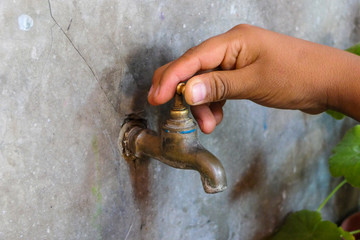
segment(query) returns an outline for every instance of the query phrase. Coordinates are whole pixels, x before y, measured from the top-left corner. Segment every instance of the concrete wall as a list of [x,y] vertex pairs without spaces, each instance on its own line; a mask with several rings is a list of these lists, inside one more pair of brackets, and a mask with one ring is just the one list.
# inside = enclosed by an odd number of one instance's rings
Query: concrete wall
[[[247,101],[228,102],[225,108],[225,120],[212,135],[200,135],[203,145],[220,158],[227,172],[229,187],[224,193],[205,195],[197,172],[173,169],[155,160],[147,160],[127,163],[117,150],[117,139],[121,124],[127,113],[142,112],[155,130],[166,116],[168,106],[152,107],[145,101],[153,71],[161,65],[179,56],[189,48],[212,36],[223,32],[240,23],[249,23],[294,36],[344,49],[360,39],[360,3],[356,1],[305,0],[301,1],[255,1],[251,0],[221,1],[99,0],[63,1],[57,0],[39,1],[14,0],[0,2],[0,239],[228,239],[257,240],[271,232],[283,219],[288,212],[303,208],[315,209],[339,180],[329,177],[327,162],[331,149],[354,122],[349,119],[338,122],[326,115],[310,116],[297,111],[284,111],[265,108]],[[346,195],[334,199],[324,211],[325,218],[337,221],[356,208],[358,193],[344,189]]]

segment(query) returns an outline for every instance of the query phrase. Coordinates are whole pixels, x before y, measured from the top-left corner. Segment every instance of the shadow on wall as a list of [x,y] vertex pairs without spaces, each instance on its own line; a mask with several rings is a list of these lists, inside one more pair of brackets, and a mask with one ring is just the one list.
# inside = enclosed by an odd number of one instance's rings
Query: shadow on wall
[[162,47],[154,46],[150,48],[144,46],[144,47],[133,50],[126,58],[117,60],[113,66],[103,70],[103,73],[99,81],[102,89],[113,106],[115,110],[123,116],[123,117],[132,113],[136,113],[143,116],[150,117],[154,115],[149,113],[148,111],[155,111],[149,107],[147,100],[147,95],[150,88],[153,74],[156,69],[171,60],[171,51],[166,47]]
[[[121,109],[122,113],[127,114],[134,113],[147,120],[149,127],[155,129],[154,122],[158,130],[168,113],[168,104],[156,107],[152,107],[148,104],[147,99],[148,90],[150,89],[153,74],[156,69],[170,61],[169,50],[170,49],[157,47],[156,46],[151,48],[142,48],[134,50],[126,59],[128,71],[128,76],[126,73],[122,82],[120,96],[131,100],[130,109]],[[152,211],[152,201],[150,195],[151,182],[148,181],[151,179],[148,167],[150,163],[150,159],[145,159],[143,158],[128,162],[130,170],[131,180],[133,187],[134,197],[141,214],[141,218],[140,231],[149,227],[146,219],[153,214],[148,211]]]
[[[135,49],[124,59],[120,59],[112,66],[104,71],[100,80],[101,87],[117,113],[119,113],[122,119],[121,122],[130,114],[135,114],[147,120],[151,128],[155,127],[153,123],[159,127],[168,113],[168,108],[167,104],[156,107],[151,107],[147,101],[147,95],[150,88],[154,71],[159,67],[170,61],[171,57],[171,51],[165,47],[154,46],[150,48],[144,47]],[[149,197],[151,185],[149,173],[149,159],[137,159],[133,161],[127,161],[130,171],[130,176],[135,202],[141,215],[141,219],[140,230],[147,226],[146,218],[152,214],[148,214],[152,209],[151,197]],[[121,157],[119,161],[124,161]]]
[[[164,46],[160,47],[156,46],[151,48],[142,48],[134,50],[127,58],[127,65],[130,73],[136,86],[138,90],[134,92],[134,95],[128,97],[133,97],[132,113],[144,113],[143,117],[148,120],[151,128],[159,128],[164,121],[167,117],[169,113],[169,109],[170,103],[155,107],[150,107],[147,101],[147,96],[151,85],[153,74],[156,69],[172,60],[171,52],[170,48]],[[144,108],[140,109],[139,110],[139,106]],[[156,126],[152,125],[157,122]]]

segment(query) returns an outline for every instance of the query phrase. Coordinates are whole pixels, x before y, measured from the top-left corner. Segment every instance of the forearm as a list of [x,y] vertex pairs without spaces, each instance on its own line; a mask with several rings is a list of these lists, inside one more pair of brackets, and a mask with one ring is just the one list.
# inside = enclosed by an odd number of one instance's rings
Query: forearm
[[342,52],[341,56],[334,56],[333,63],[336,68],[332,73],[332,84],[330,84],[328,91],[328,108],[341,112],[359,121],[360,121],[360,57],[356,55],[350,53]]

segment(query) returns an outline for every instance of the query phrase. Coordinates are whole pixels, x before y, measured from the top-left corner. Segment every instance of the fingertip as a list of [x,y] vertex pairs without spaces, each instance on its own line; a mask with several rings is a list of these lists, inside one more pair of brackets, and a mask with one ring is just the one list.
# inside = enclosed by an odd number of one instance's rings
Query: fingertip
[[185,99],[188,104],[194,106],[199,105],[204,103],[206,98],[207,92],[207,88],[202,78],[202,75],[197,75],[199,76],[195,76],[188,80],[185,90]]
[[210,125],[208,121],[203,122],[201,118],[197,118],[196,120],[198,124],[200,129],[204,134],[208,134],[212,133],[216,126],[216,123],[215,125],[211,124]]
[[222,105],[223,107],[223,102],[215,102],[210,104],[210,108],[213,114],[216,121],[216,125],[218,125],[222,122],[223,116],[223,112]]
[[158,101],[156,97],[158,89],[157,91],[156,89],[154,94],[154,86],[152,86],[148,94],[148,102],[152,105],[156,105],[154,106],[161,104],[159,103],[158,102]]
[[152,100],[152,98],[154,86],[152,85],[148,93],[147,98],[148,102],[153,105]]
[[203,105],[195,106],[191,107],[192,112],[194,117],[197,121],[202,132],[206,134],[210,134],[215,129],[216,125],[216,121],[214,116],[208,105]]
[[[164,86],[164,77],[166,79],[167,78],[166,71],[168,67],[174,62],[172,61],[155,70],[152,80],[152,85],[149,91],[148,96],[148,102],[153,105],[158,105],[163,104],[170,100],[173,96],[175,89],[171,84],[170,89],[172,88],[173,89],[169,91],[171,92],[164,92],[162,88],[169,88],[166,83]],[[165,81],[165,82],[169,82],[167,81],[169,80]]]
[[212,133],[214,130],[216,126],[216,122],[215,121],[211,121],[207,120],[205,123],[204,121],[201,129],[203,133],[208,134]]
[[157,105],[155,101],[154,103],[152,96],[150,95],[148,95],[147,99],[150,104],[155,106],[156,105]]

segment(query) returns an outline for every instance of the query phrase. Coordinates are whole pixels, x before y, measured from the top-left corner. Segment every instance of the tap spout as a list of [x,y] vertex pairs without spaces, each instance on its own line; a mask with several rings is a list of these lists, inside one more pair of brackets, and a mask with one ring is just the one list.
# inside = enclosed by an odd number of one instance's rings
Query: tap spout
[[159,136],[156,132],[141,126],[132,120],[127,122],[122,128],[128,130],[123,132],[123,136],[120,136],[123,150],[127,150],[129,156],[132,155],[136,158],[150,157],[158,160],[166,164],[175,168],[186,169],[190,169],[198,171],[201,177],[203,188],[206,193],[216,193],[225,190],[227,186],[226,176],[225,171],[220,161],[200,144],[197,137],[196,128],[196,124],[192,125],[192,129],[188,130],[177,131],[171,130],[167,127],[163,128]]
[[206,193],[215,193],[223,191],[227,188],[227,183],[225,171],[220,161],[211,153],[205,149],[200,145],[199,145],[196,151],[197,153],[194,160],[195,162],[195,169],[200,173],[203,187]]

